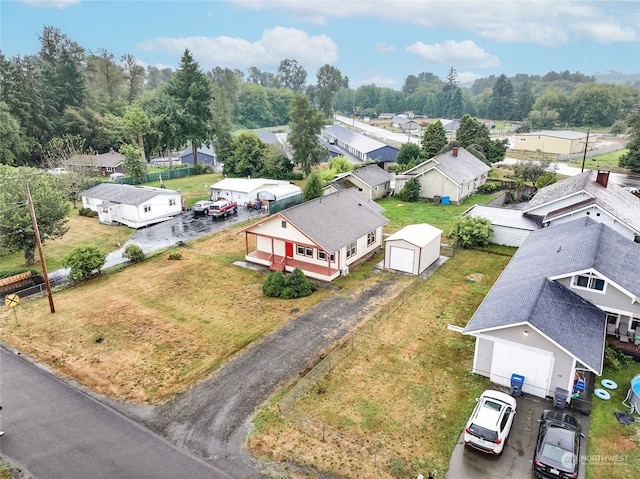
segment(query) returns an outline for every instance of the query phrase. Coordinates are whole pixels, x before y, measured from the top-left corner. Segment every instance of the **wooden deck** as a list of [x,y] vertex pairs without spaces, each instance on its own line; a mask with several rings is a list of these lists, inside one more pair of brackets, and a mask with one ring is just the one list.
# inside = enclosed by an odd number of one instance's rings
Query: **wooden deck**
[[620,341],[616,336],[608,335],[606,339],[608,345],[616,348],[633,357],[635,360],[640,361],[640,350],[639,346],[636,346],[634,342],[634,338],[630,338],[628,342]]

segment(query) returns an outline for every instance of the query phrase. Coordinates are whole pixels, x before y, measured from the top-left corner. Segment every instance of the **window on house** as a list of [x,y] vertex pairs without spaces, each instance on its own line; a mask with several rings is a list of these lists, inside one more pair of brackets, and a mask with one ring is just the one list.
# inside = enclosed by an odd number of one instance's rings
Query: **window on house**
[[296,251],[298,255],[304,255],[304,246],[298,245],[296,247]]
[[317,258],[320,260],[326,260],[327,254],[326,256],[326,252],[322,250],[318,250],[317,253]]
[[144,208],[144,212],[147,213],[151,211],[151,205],[145,205]]
[[349,258],[355,255],[357,250],[357,244],[358,243],[354,242],[350,244],[349,244],[346,249],[346,257]]
[[305,249],[305,256],[312,257],[313,257],[313,248],[307,247]]
[[605,286],[605,280],[595,277],[591,275],[579,275],[574,278],[574,285],[579,287],[601,291],[603,291]]
[[376,242],[376,233],[375,231],[370,233],[367,236],[367,246],[370,246],[375,244]]
[[284,228],[288,227],[287,226],[286,220],[285,222],[284,219],[281,223],[281,227]]

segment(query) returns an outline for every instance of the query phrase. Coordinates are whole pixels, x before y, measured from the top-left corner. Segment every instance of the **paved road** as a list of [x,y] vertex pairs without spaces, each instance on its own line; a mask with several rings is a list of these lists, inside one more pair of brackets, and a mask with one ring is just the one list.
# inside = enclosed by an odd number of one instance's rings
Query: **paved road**
[[6,433],[0,439],[0,455],[10,458],[13,465],[22,469],[23,476],[45,479],[92,479],[96,478],[123,479],[175,479],[179,478],[230,479],[222,470],[195,457],[74,387],[62,381],[42,368],[26,360],[10,349],[0,348],[0,398],[3,408],[0,426]]

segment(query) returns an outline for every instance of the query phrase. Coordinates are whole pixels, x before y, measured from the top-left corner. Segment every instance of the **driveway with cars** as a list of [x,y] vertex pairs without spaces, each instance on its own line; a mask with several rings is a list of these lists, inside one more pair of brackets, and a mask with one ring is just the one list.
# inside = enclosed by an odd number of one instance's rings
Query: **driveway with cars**
[[[479,479],[533,479],[532,463],[538,430],[538,420],[545,409],[554,409],[552,400],[524,394],[517,398],[517,410],[509,437],[502,456],[493,456],[465,447],[462,432],[450,459],[449,468],[445,476],[448,479],[472,478]],[[587,440],[590,422],[589,417],[575,410],[569,405],[564,411],[574,416],[580,421],[583,433],[586,437],[581,440],[581,459],[586,456]],[[578,478],[585,479],[585,465],[583,461],[580,466]],[[498,386],[492,386],[492,388],[509,393],[506,389]]]

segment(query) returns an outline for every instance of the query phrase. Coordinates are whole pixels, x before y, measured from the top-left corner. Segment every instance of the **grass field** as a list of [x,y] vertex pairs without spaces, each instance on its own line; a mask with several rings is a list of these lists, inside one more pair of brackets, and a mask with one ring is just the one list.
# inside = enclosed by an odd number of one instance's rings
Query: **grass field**
[[[332,294],[354,294],[368,282],[383,280],[390,273],[372,274],[368,263],[335,282],[342,290],[336,293],[321,288],[310,297],[288,302],[264,297],[261,292],[262,274],[234,266],[233,261],[244,257],[244,240],[235,227],[179,248],[183,259],[169,262],[167,251],[141,263],[55,293],[56,313],[51,316],[46,298],[23,300],[17,311],[18,325],[7,307],[0,311],[0,339],[62,374],[102,394],[134,403],[159,403],[197,383],[246,346]],[[447,323],[463,327],[512,254],[514,249],[493,247],[490,252],[461,250],[419,288],[412,298],[376,328],[347,360],[340,364],[299,404],[302,410],[349,436],[404,460],[380,468],[368,453],[360,456],[303,433],[279,419],[275,403],[286,391],[285,387],[260,411],[250,443],[256,453],[278,461],[292,461],[346,477],[405,477],[416,468],[443,471],[464,422],[478,392],[484,388],[488,380],[469,374],[473,351],[473,339],[446,330]],[[595,404],[588,454],[605,454],[618,448],[630,457],[609,474],[608,469],[594,463],[587,464],[588,479],[638,477],[638,437],[617,424],[611,411]],[[425,222],[441,228],[447,235],[454,217],[475,203],[487,204],[493,196],[476,195],[461,205],[404,204],[391,197],[380,201],[391,221],[384,232],[393,232],[408,224]],[[99,225],[95,218],[71,217],[71,229],[64,238],[45,243],[48,270],[63,254],[84,241],[110,248],[129,237],[133,230]],[[180,189],[193,200],[208,196],[208,187],[220,176],[202,176],[165,181],[168,188]],[[224,285],[224,294],[216,294],[212,285]]]

